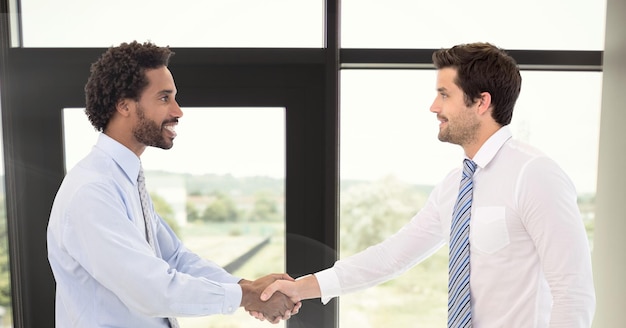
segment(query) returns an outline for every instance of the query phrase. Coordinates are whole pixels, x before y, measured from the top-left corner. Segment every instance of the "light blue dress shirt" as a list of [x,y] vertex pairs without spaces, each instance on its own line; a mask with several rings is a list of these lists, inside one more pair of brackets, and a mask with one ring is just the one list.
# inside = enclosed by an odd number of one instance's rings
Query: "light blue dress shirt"
[[90,153],[67,174],[54,200],[47,232],[48,257],[56,282],[56,327],[139,327],[143,328],[168,327],[166,317],[195,316],[232,313],[239,307],[242,295],[238,277],[233,276],[214,263],[201,258],[185,248],[162,218],[151,209],[154,215],[150,223],[153,227],[156,249],[152,249],[146,239],[144,221],[137,185],[140,160],[132,151],[104,134],[100,134],[96,144]]

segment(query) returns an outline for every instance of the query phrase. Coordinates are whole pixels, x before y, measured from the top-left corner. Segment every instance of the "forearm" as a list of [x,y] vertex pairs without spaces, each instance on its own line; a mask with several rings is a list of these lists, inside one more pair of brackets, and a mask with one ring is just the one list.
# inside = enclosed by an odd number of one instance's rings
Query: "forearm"
[[301,300],[317,298],[321,298],[321,292],[319,283],[315,275],[307,275],[294,280],[278,280],[266,287],[261,294],[261,301],[267,301],[277,293],[281,293],[285,295],[294,303],[299,303]]
[[590,327],[594,316],[596,305],[595,293],[590,271],[581,270],[581,273],[570,274],[565,276],[561,276],[559,283],[552,283],[553,306],[552,307],[550,327]]
[[307,275],[296,279],[294,291],[295,295],[291,298],[301,300],[319,298],[321,297],[321,292],[319,283],[315,275]]

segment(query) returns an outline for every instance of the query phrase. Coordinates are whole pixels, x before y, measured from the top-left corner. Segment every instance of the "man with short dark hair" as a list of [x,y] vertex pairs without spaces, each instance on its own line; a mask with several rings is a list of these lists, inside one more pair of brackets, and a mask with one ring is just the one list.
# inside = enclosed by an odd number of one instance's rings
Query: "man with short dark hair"
[[[436,87],[437,95],[430,109],[439,119],[439,140],[461,146],[465,152],[464,167],[452,170],[432,191],[426,205],[399,231],[382,242],[354,255],[337,261],[333,267],[293,281],[276,281],[262,293],[263,300],[279,290],[296,301],[320,297],[324,303],[334,297],[373,286],[393,278],[434,253],[446,242],[450,243],[450,269],[448,327],[500,328],[590,327],[595,309],[595,295],[588,241],[577,203],[577,194],[573,183],[556,163],[538,150],[513,138],[508,126],[521,88],[521,76],[516,62],[504,51],[488,43],[472,43],[439,50],[433,54],[433,62],[438,71]],[[253,310],[252,315],[264,318]],[[429,156],[426,160],[437,160]]]

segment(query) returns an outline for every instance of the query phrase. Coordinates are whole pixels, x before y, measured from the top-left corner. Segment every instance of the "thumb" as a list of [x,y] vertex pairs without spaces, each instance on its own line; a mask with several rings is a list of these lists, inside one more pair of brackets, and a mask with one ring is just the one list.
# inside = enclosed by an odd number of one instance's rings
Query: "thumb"
[[262,292],[260,298],[262,301],[266,301],[271,298],[274,293],[279,290],[279,287],[277,285],[279,281],[279,280],[267,286]]
[[288,274],[287,273],[283,273],[285,274],[282,274],[281,278],[282,280],[295,281],[295,279]]

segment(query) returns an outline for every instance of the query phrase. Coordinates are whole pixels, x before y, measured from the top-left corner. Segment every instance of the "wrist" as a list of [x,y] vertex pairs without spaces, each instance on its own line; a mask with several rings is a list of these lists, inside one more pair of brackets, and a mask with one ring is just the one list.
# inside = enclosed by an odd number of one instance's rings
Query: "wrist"
[[312,275],[308,275],[298,278],[295,282],[296,286],[295,290],[299,291],[297,297],[302,300],[307,299],[317,298],[321,297],[321,293],[319,285],[316,276],[311,274]]
[[239,283],[242,292],[240,308],[241,307],[247,308],[252,302],[251,298],[253,293],[253,289],[250,282],[249,281],[241,280]]

